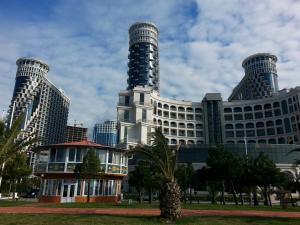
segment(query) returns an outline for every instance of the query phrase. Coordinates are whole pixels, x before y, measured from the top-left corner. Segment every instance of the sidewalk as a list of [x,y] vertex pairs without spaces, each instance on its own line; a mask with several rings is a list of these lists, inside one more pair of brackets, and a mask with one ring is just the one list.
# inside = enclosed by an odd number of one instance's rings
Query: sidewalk
[[[4,207],[0,208],[0,213],[43,213],[66,214],[98,214],[121,215],[154,215],[156,216],[160,214],[160,209],[152,209],[130,208],[48,208],[29,206],[19,206],[17,207]],[[300,212],[276,212],[270,211],[234,210],[202,210],[182,209],[183,216],[195,216],[199,215],[212,216],[231,216],[254,217],[275,217],[296,218],[300,218]]]

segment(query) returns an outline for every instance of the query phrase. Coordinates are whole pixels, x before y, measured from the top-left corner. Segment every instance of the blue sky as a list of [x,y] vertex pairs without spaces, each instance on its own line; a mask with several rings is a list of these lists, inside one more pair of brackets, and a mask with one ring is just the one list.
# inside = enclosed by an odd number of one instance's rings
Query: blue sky
[[250,0],[200,0],[196,1],[188,0],[145,1],[131,0],[42,0],[1,0],[0,8],[0,110],[7,110],[12,95],[16,70],[15,62],[19,57],[28,56],[43,60],[51,66],[48,77],[57,87],[62,88],[71,100],[69,122],[79,121],[91,128],[94,123],[116,118],[116,108],[118,92],[127,88],[128,27],[136,21],[153,21],[160,29],[159,43],[160,61],[161,95],[167,97],[186,100],[201,101],[206,92],[221,92],[224,100],[228,97],[232,89],[243,76],[242,60],[252,54],[259,52],[272,52],[280,58],[277,65],[280,88],[289,88],[300,85],[300,78],[298,71],[300,64],[300,2],[292,0]]

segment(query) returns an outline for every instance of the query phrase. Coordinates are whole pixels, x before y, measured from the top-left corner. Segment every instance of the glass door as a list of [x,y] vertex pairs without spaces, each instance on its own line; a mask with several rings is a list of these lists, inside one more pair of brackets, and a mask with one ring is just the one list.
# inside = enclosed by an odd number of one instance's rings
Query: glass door
[[61,203],[68,203],[75,202],[76,185],[77,184],[70,184],[66,183],[63,185],[61,199]]

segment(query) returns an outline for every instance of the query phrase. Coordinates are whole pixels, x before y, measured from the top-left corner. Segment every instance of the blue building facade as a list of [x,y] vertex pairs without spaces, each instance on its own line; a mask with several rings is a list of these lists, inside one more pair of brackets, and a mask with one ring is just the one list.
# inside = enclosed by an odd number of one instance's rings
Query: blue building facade
[[116,146],[117,142],[117,122],[115,121],[106,121],[103,123],[99,124],[95,124],[93,131],[93,140],[95,143],[110,146]]

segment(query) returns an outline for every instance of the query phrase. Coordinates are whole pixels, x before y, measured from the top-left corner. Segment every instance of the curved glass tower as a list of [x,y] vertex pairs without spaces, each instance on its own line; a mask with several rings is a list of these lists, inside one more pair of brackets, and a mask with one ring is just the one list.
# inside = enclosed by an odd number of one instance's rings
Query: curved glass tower
[[275,55],[268,53],[258,53],[248,57],[243,61],[242,65],[245,71],[245,75],[243,79],[233,91],[230,97],[229,96],[229,101],[234,100],[246,100],[266,98],[272,96],[278,92],[278,77],[276,67],[277,58]]
[[153,87],[154,90],[159,91],[159,64],[158,41],[158,36],[159,32],[157,27],[153,23],[147,22],[137,22],[132,25],[129,29],[129,52],[128,75],[128,79],[127,81],[129,90],[134,88],[136,86],[148,86]]

